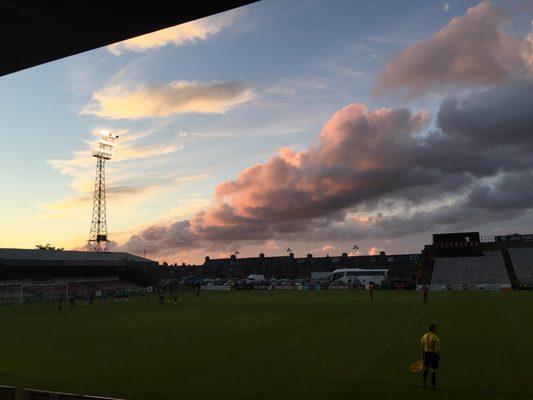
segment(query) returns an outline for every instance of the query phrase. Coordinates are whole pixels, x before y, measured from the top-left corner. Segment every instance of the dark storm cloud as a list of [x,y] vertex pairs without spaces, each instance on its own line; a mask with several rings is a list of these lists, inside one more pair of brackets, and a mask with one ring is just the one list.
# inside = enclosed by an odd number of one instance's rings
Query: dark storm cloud
[[451,99],[443,101],[437,117],[437,123],[450,139],[461,141],[469,140],[484,148],[490,148],[494,146],[503,146],[526,145],[529,149],[533,142],[530,135],[533,131],[533,117],[531,113],[533,86],[531,82],[519,81],[500,87],[472,95],[465,99]]
[[201,247],[201,242],[197,236],[190,231],[190,221],[177,221],[168,226],[152,226],[131,237],[125,244],[117,246],[117,250],[125,251],[138,252],[146,251],[152,254],[156,254],[169,248],[184,249],[191,249]]
[[466,206],[473,208],[477,208],[484,211],[491,211],[496,212],[508,210],[525,210],[533,206],[533,190],[530,190],[530,186],[533,182],[533,171],[529,170],[527,171],[510,173],[503,176],[494,186],[482,185],[477,187],[469,193]]

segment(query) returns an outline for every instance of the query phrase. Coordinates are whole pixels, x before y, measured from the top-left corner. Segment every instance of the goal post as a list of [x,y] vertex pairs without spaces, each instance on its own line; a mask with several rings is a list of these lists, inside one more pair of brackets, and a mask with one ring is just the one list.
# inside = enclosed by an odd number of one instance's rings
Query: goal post
[[9,305],[20,304],[22,284],[13,284],[0,285],[0,306],[5,304]]
[[4,286],[0,286],[0,305],[8,304],[12,304],[11,296],[11,287],[6,285]]
[[69,284],[65,282],[60,283],[26,283],[20,285],[19,304],[23,304],[25,302],[45,302],[58,301],[62,294],[65,301],[67,301],[69,294]]

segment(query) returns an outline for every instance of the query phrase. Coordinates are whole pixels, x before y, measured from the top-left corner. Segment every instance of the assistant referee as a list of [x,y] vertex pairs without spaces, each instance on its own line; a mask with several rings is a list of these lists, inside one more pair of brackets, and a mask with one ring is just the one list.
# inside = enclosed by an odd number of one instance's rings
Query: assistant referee
[[433,389],[437,389],[436,382],[436,373],[438,369],[441,356],[440,341],[436,333],[437,325],[431,324],[429,327],[429,331],[421,337],[421,348],[420,346],[421,358],[424,364],[422,387],[426,388],[426,383],[428,375],[429,369],[433,370],[431,376]]

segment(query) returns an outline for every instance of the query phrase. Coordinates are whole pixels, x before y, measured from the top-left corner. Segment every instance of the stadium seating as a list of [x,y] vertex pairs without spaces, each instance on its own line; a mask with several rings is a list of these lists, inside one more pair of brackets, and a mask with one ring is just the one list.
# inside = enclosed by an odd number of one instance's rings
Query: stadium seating
[[35,285],[27,286],[23,287],[23,291],[24,291],[32,295],[39,296],[43,296],[43,298],[58,298],[61,294],[65,295],[66,291],[66,284],[58,284],[56,285],[41,285],[43,286]]
[[533,248],[510,248],[509,252],[514,269],[518,279],[521,284],[526,283],[529,285],[533,285]]
[[503,284],[510,284],[510,282],[501,252],[497,251],[485,252],[483,256],[473,257],[439,257],[435,258],[431,285],[470,285]]

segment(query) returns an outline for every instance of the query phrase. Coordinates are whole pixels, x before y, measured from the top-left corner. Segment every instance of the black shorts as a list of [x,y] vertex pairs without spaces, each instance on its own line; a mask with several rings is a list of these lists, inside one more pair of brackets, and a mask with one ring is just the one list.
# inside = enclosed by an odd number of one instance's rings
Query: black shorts
[[424,367],[427,368],[438,369],[439,365],[439,360],[440,358],[438,353],[429,352],[425,352],[424,355]]

